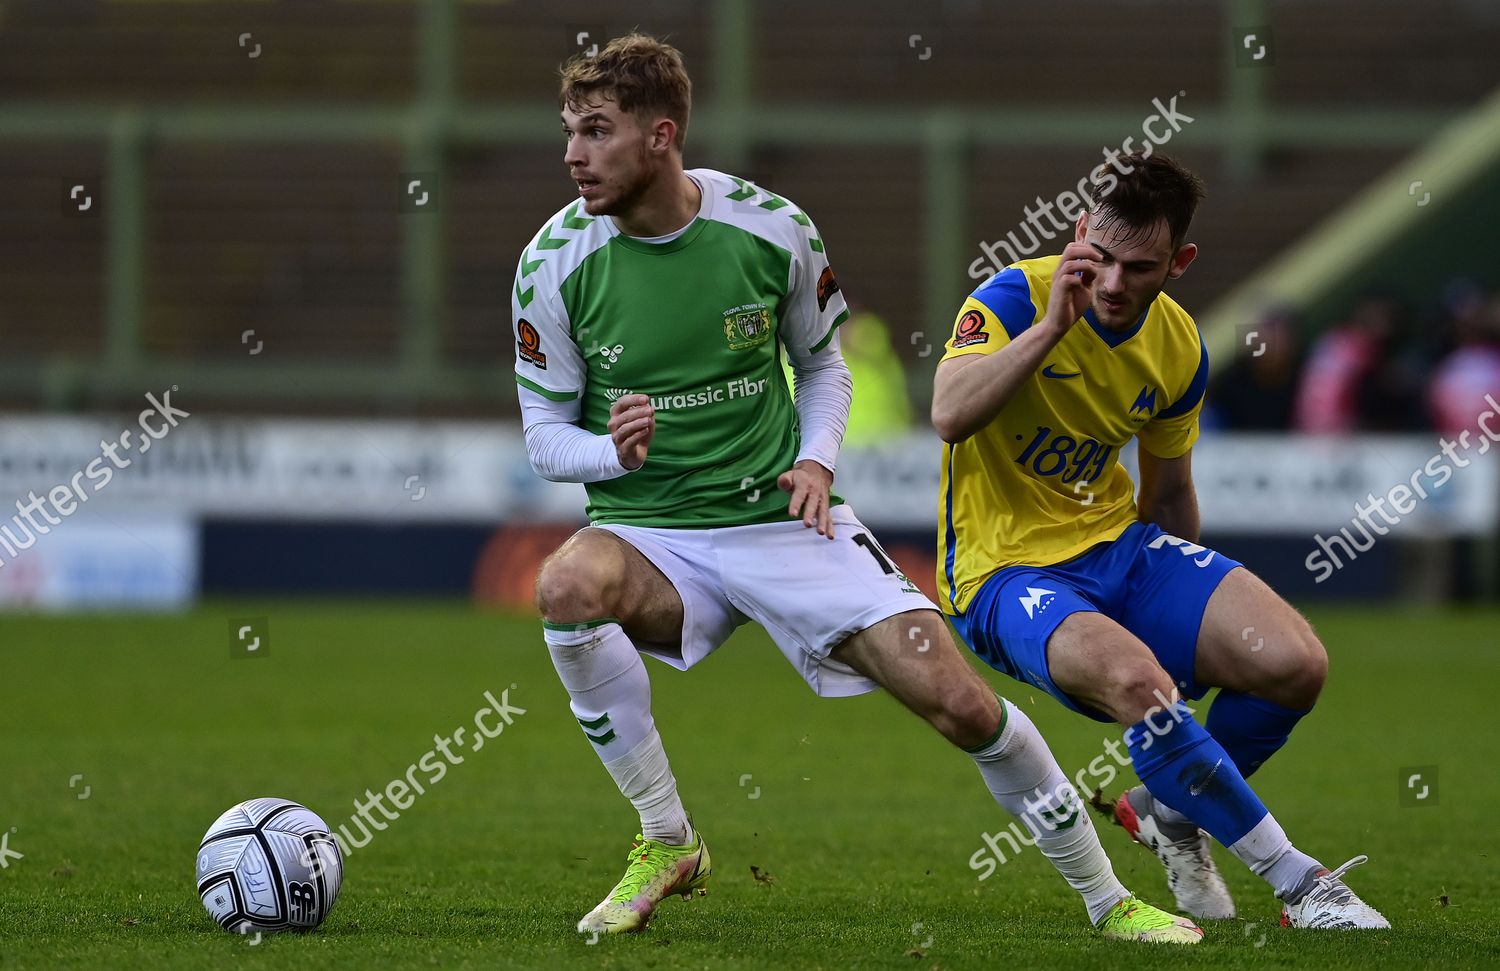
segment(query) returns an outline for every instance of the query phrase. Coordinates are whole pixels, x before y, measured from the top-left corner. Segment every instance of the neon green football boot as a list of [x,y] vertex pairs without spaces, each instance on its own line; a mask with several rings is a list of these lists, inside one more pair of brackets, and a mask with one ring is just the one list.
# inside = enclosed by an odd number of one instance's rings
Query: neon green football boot
[[629,865],[624,876],[605,899],[578,923],[577,930],[583,934],[608,934],[640,931],[648,924],[658,902],[676,893],[689,900],[695,891],[699,896],[706,895],[711,863],[704,841],[695,828],[692,843],[686,846],[673,846],[637,835],[635,844],[628,856]]
[[1097,926],[1105,938],[1160,943],[1197,944],[1203,936],[1203,931],[1187,918],[1179,917],[1158,909],[1132,896],[1119,902]]

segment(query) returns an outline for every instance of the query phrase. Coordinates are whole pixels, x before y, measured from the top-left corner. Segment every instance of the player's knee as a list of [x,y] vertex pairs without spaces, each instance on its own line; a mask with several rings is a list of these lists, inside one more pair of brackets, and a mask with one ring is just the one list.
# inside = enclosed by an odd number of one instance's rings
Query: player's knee
[[1311,630],[1307,629],[1300,634],[1291,649],[1286,651],[1277,670],[1273,690],[1278,702],[1289,707],[1301,709],[1310,708],[1314,705],[1326,681],[1328,670],[1328,655],[1322,643]]
[[618,572],[610,569],[609,558],[585,556],[577,552],[560,551],[544,562],[538,573],[535,589],[536,607],[543,620],[552,623],[578,623],[612,615],[615,595],[619,585]]
[[1117,663],[1108,671],[1104,680],[1107,689],[1103,699],[1105,711],[1124,725],[1134,725],[1150,715],[1164,710],[1172,705],[1174,686],[1171,679],[1159,665],[1143,660],[1128,660]]
[[976,683],[949,694],[941,711],[932,721],[941,734],[957,747],[972,749],[985,743],[994,737],[1001,725],[1002,709],[998,698],[979,678]]

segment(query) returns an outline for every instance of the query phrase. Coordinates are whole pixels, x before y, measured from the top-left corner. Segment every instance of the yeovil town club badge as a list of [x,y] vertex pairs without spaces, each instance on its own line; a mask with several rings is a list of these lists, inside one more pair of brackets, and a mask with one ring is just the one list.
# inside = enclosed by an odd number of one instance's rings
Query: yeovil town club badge
[[762,302],[737,306],[724,312],[724,332],[729,349],[734,350],[754,348],[768,342],[774,330],[772,314],[769,308]]

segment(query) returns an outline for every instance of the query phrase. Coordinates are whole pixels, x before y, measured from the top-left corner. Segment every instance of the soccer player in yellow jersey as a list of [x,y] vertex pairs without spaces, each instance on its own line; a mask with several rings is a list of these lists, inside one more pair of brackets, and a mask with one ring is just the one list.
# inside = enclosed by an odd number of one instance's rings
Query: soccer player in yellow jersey
[[[931,421],[945,442],[938,537],[940,602],[969,646],[993,667],[1048,692],[1073,711],[1126,726],[1125,743],[1142,784],[1120,796],[1115,817],[1162,861],[1180,907],[1197,917],[1232,918],[1235,906],[1207,851],[1210,834],[1269,883],[1283,903],[1284,925],[1330,929],[1390,927],[1385,918],[1358,898],[1339,878],[1360,856],[1331,872],[1295,846],[1244,780],[1280,748],[1319,695],[1328,667],[1324,649],[1302,616],[1239,563],[1198,544],[1199,518],[1190,464],[1207,377],[1207,357],[1193,318],[1161,290],[1188,269],[1198,250],[1185,236],[1203,190],[1197,177],[1161,154],[1123,157],[1120,176],[1099,182],[1062,255],[1018,262],[986,281],[964,303],[937,371]],[[1139,443],[1140,497],[1118,456],[1132,437]],[[1216,687],[1220,690],[1203,725],[1185,704]],[[1253,627],[1258,636],[1253,648],[1240,633]]]

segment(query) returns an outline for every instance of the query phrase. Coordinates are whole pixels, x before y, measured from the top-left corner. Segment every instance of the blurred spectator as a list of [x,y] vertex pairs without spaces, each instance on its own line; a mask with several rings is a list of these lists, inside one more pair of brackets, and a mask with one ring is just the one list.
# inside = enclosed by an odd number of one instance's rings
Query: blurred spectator
[[[889,330],[883,318],[850,302],[850,316],[839,329],[841,350],[853,380],[853,397],[848,424],[843,441],[845,445],[875,444],[910,430],[912,420],[912,408],[908,398],[905,371],[891,343]],[[794,387],[791,371],[783,357],[789,389]]]
[[1500,293],[1485,301],[1482,291],[1472,285],[1461,292],[1447,294],[1448,327],[1455,347],[1437,366],[1428,389],[1427,403],[1435,428],[1445,436],[1453,436],[1465,429],[1473,428],[1476,417],[1490,406],[1484,400],[1486,395],[1500,396]]
[[1294,428],[1300,432],[1330,434],[1364,431],[1395,431],[1423,427],[1424,410],[1420,400],[1421,373],[1395,352],[1405,335],[1405,314],[1399,301],[1394,296],[1379,294],[1362,298],[1346,322],[1327,331],[1313,343],[1297,390],[1293,415]]
[[1268,314],[1247,337],[1247,346],[1238,348],[1234,361],[1217,379],[1206,406],[1212,412],[1212,426],[1233,430],[1258,431],[1284,431],[1290,426],[1297,385],[1297,322],[1289,310],[1277,310]]

